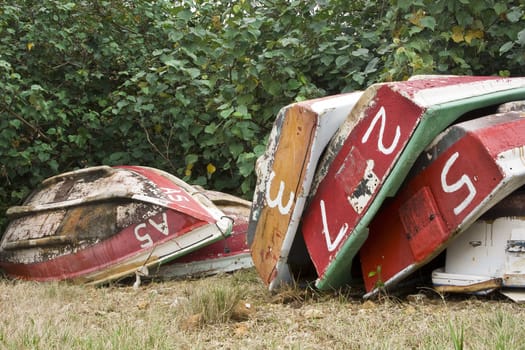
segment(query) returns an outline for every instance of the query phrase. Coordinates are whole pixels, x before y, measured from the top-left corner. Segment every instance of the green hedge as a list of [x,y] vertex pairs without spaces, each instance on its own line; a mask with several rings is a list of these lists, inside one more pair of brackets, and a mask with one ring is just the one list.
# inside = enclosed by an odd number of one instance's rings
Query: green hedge
[[61,172],[101,164],[141,164],[163,169],[191,183],[250,197],[255,181],[254,162],[265,149],[266,138],[278,109],[295,101],[364,88],[375,82],[404,79],[414,74],[433,73],[517,76],[524,75],[525,7],[520,1],[457,0],[437,1],[294,1],[290,0],[260,1],[83,1],[71,2],[55,0],[29,1],[0,1],[0,213],[0,229],[6,226],[4,214],[7,207],[18,203],[43,179]]

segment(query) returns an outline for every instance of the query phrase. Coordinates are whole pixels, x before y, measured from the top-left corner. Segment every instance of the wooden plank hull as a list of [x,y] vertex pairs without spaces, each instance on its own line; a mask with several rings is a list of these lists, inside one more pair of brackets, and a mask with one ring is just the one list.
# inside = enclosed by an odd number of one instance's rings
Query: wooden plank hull
[[367,227],[386,198],[394,195],[417,157],[434,137],[457,119],[469,112],[508,101],[523,98],[525,91],[525,78],[504,79],[485,77],[429,76],[408,81],[373,85],[367,89],[328,147],[332,158],[323,161],[328,164],[324,179],[320,181],[314,197],[305,213],[302,225],[302,233],[309,253],[318,274],[316,285],[319,289],[337,288],[350,282],[352,261],[367,238]]
[[40,188],[33,192],[23,206],[10,208],[7,215],[11,220],[0,244],[0,266],[9,276],[40,281],[69,280],[81,283],[103,283],[129,275],[143,267],[150,267],[181,256],[223,238],[231,233],[231,220],[223,217],[223,213],[203,196],[193,195],[194,189],[180,180],[162,171],[150,168],[130,166],[113,168],[102,166],[67,173],[45,180]]
[[382,208],[369,226],[369,236],[360,252],[361,265],[368,297],[376,292],[378,284],[391,287],[442,252],[451,241],[491,207],[525,183],[525,119],[521,113],[510,112],[503,114],[497,114],[454,125],[436,138],[415,163],[411,176],[393,200]]
[[169,279],[186,277],[191,276],[205,276],[220,273],[230,272],[241,269],[253,267],[253,263],[247,241],[248,220],[251,206],[251,202],[223,193],[212,191],[203,191],[204,195],[210,199],[225,215],[232,219],[234,223],[231,236],[206,246],[179,258],[161,265],[153,271],[153,276],[163,279]]
[[283,283],[290,283],[293,279],[288,260],[297,229],[310,188],[318,160],[326,145],[350,111],[359,97],[361,93],[351,93],[327,98],[305,101],[287,106],[279,112],[270,135],[268,146],[265,153],[257,162],[257,183],[252,204],[248,234],[248,239],[254,264],[264,283],[268,285],[270,290],[277,288]]

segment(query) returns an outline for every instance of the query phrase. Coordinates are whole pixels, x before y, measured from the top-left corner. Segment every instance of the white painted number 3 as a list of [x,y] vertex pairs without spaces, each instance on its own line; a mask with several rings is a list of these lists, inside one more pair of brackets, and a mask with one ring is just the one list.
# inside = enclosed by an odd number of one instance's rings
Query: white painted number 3
[[280,213],[284,215],[288,214],[293,204],[294,196],[294,192],[290,192],[288,203],[284,207],[282,200],[283,194],[285,187],[284,181],[280,181],[278,194],[276,198],[272,199],[270,197],[270,190],[272,186],[272,182],[276,172],[272,171],[269,178],[266,189],[266,199],[269,207],[272,208],[277,207]]
[[455,162],[459,156],[459,152],[455,152],[447,161],[441,173],[441,184],[443,189],[446,193],[450,193],[458,191],[462,186],[467,186],[469,193],[465,199],[457,206],[454,209],[454,214],[458,215],[471,203],[474,198],[476,194],[476,190],[471,179],[467,175],[463,174],[460,179],[456,182],[449,185],[446,180],[447,175],[450,169]]

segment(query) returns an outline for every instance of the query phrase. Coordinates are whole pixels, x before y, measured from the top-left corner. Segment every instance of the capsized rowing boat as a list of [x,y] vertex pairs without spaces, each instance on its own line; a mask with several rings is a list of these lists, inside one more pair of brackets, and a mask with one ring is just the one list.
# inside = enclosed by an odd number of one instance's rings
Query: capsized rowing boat
[[317,162],[330,139],[347,116],[360,96],[361,92],[351,93],[304,101],[289,105],[281,109],[277,116],[270,134],[267,149],[257,162],[257,182],[253,199],[248,232],[248,239],[254,264],[264,283],[268,285],[270,290],[275,290],[283,284],[291,284],[294,279],[294,269],[298,275],[301,271],[303,260],[308,260],[308,255],[303,245],[297,244],[296,260],[291,253],[299,224],[316,169]]
[[369,226],[369,237],[360,250],[361,267],[368,297],[376,293],[379,286],[390,288],[430,261],[446,248],[457,237],[482,215],[508,195],[525,184],[525,162],[523,156],[525,149],[525,118],[523,112],[509,112],[484,117],[453,125],[437,137],[429,147],[424,151],[416,162],[407,181],[397,195],[388,203],[384,205]]
[[109,167],[99,166],[68,172],[45,180],[26,200],[22,206],[8,208],[7,215],[10,221],[0,243],[0,266],[9,276],[39,281],[68,280],[80,283],[100,284],[133,274],[138,270],[150,267],[175,259],[230,235],[233,222],[209,200],[183,181],[165,172],[152,168],[136,166]]
[[253,263],[247,241],[248,220],[251,206],[251,202],[235,196],[221,192],[206,190],[202,190],[202,194],[212,201],[224,214],[227,217],[233,220],[232,234],[228,237],[224,239],[203,247],[179,258],[173,260],[159,266],[158,269],[153,269],[152,275],[161,279],[168,279],[206,276],[221,273],[225,273],[247,268],[253,267]]
[[478,110],[525,97],[525,78],[474,77],[470,76],[423,76],[408,81],[376,84],[368,88],[328,146],[327,154],[335,156],[326,160],[328,169],[303,216],[302,232],[307,249],[318,274],[316,285],[319,289],[337,288],[350,282],[352,278],[351,269],[353,260],[368,236],[367,228],[386,198],[395,194],[417,157],[438,133],[466,114],[483,115]]
[[516,301],[525,302],[525,188],[521,188],[502,200],[489,210],[451,243],[446,249],[446,260],[444,268],[437,269],[432,274],[432,280],[436,289],[441,292],[451,292],[485,294],[496,289]]

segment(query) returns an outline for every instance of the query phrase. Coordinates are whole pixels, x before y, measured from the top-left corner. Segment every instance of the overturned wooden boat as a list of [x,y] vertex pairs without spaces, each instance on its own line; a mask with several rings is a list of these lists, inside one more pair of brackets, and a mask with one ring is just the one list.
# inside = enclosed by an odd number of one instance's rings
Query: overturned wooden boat
[[435,287],[439,292],[484,294],[497,290],[512,299],[519,302],[525,302],[525,188],[521,188],[498,203],[456,238],[446,249],[446,259],[444,267],[436,270],[432,273],[432,280]]
[[[299,222],[302,215],[306,200],[310,193],[310,187],[315,173],[317,162],[326,145],[349,113],[360,96],[360,91],[318,99],[309,100],[292,104],[281,109],[274,123],[265,154],[260,157],[257,163],[257,182],[253,199],[249,225],[248,238],[254,264],[264,283],[268,285],[271,291],[283,284],[291,283],[293,279],[291,268],[290,253],[295,240]],[[298,253],[299,258],[295,260],[300,265],[308,255],[303,245],[304,254]]]
[[352,261],[367,238],[367,228],[386,198],[395,194],[417,157],[436,135],[458,119],[488,114],[478,110],[513,100],[523,99],[525,95],[525,78],[511,78],[459,76],[422,76],[408,81],[377,84],[368,88],[326,149],[330,157],[322,162],[328,164],[328,169],[305,213],[302,225],[302,232],[305,243],[318,275],[316,286],[320,289],[337,288],[352,281]]
[[224,214],[233,221],[232,234],[228,237],[194,251],[188,254],[161,265],[153,271],[152,275],[161,279],[169,279],[206,276],[221,273],[226,273],[248,268],[253,267],[253,262],[247,242],[248,220],[251,207],[251,202],[235,196],[220,192],[207,190],[203,190],[201,193],[214,203]]
[[386,204],[372,221],[369,227],[369,235],[360,252],[361,265],[365,284],[369,296],[377,292],[379,287],[390,288],[441,253],[450,243],[482,215],[508,195],[525,184],[525,115],[521,112],[510,112],[483,117],[454,125],[438,136],[416,161],[408,180],[393,200]]
[[209,200],[183,181],[165,172],[151,168],[135,166],[112,167],[100,166],[65,173],[45,180],[40,187],[31,194],[22,206],[9,208],[7,214],[10,222],[0,244],[0,266],[9,276],[39,281],[68,280],[80,283],[100,284],[133,274],[139,270],[175,259],[230,235],[233,222]]

